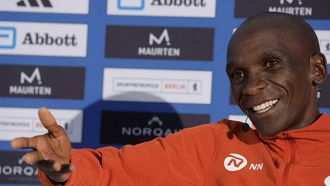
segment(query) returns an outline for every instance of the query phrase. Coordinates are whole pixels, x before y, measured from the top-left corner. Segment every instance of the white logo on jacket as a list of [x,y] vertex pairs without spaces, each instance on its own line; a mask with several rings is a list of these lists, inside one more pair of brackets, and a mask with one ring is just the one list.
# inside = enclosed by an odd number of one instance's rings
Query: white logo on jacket
[[247,164],[247,159],[243,156],[239,154],[234,153],[230,153],[230,155],[229,156],[225,158],[224,163],[224,167],[229,171],[237,171],[243,169]]

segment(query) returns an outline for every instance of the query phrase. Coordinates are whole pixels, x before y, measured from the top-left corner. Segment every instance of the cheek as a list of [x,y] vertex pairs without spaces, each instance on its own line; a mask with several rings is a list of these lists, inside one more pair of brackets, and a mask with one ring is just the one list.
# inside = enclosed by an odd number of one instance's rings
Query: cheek
[[234,100],[237,105],[239,102],[239,100],[241,92],[239,88],[235,87],[231,87],[231,93]]

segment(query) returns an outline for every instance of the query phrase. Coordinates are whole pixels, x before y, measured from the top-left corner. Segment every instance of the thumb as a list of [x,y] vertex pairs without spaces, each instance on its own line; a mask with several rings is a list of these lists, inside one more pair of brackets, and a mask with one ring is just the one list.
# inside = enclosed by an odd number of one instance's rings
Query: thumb
[[43,125],[48,131],[50,133],[55,137],[58,137],[62,135],[66,135],[66,134],[63,128],[57,124],[56,120],[53,115],[49,112],[47,108],[43,107],[42,106],[39,110],[39,117]]

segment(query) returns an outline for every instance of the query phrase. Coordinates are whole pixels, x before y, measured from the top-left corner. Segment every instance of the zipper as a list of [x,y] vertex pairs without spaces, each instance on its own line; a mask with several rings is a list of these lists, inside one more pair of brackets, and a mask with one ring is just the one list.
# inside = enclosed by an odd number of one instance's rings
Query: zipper
[[294,143],[295,143],[294,139],[288,138],[287,137],[288,144],[289,142],[290,150],[290,158],[289,162],[285,165],[283,179],[283,184],[281,185],[286,186],[287,186],[288,182],[288,180],[289,176],[288,176],[290,169],[293,165],[294,162],[295,164],[295,152]]

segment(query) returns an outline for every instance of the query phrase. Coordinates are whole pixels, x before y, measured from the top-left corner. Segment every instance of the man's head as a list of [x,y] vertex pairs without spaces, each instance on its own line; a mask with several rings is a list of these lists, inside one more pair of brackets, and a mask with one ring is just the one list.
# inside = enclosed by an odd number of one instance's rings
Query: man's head
[[305,22],[301,19],[291,15],[279,13],[263,13],[249,18],[236,30],[229,43],[227,54],[227,73],[231,83],[232,92],[234,99],[244,113],[246,113],[259,131],[265,135],[272,136],[282,131],[295,129],[303,127],[311,123],[319,116],[319,112],[317,104],[317,85],[323,82],[326,78],[326,59],[320,52],[318,41],[313,29]]

